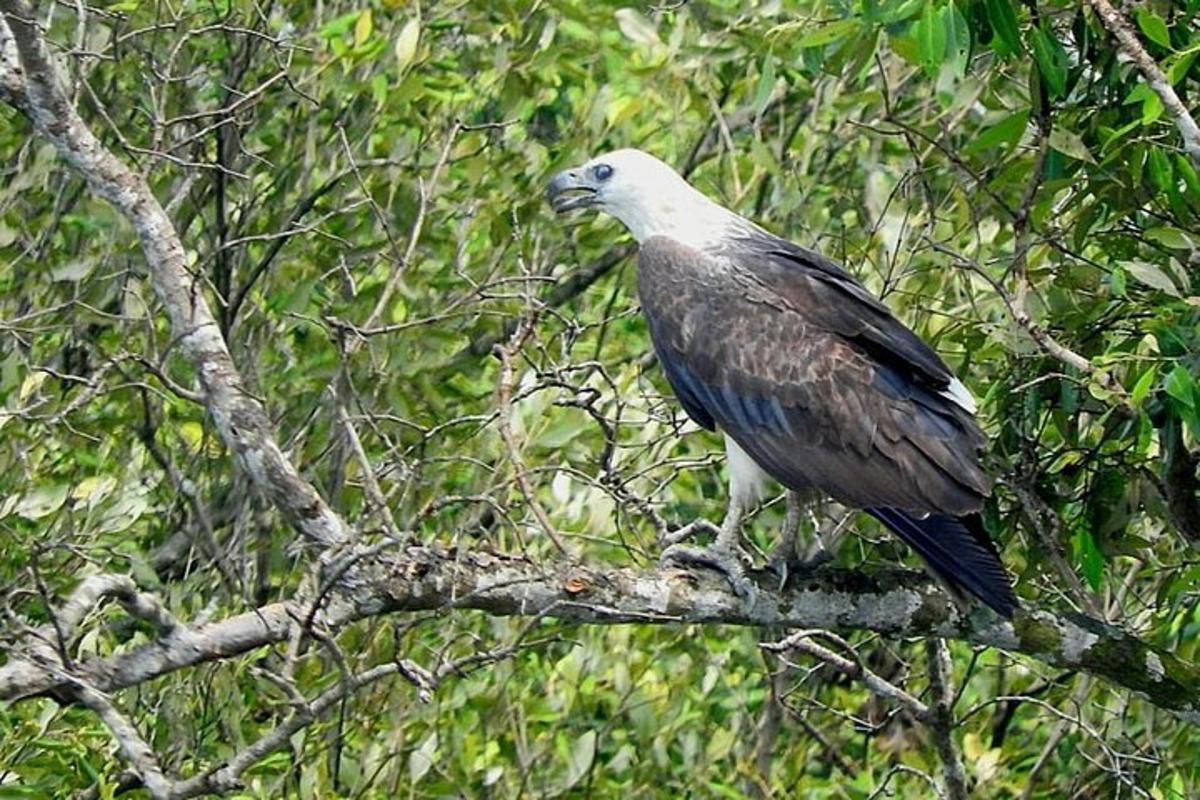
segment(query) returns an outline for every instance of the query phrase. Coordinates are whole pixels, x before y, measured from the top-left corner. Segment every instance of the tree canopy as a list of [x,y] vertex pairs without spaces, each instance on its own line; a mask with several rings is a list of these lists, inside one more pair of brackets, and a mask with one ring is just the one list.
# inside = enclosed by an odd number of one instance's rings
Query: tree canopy
[[[698,0],[629,6],[581,0],[303,3],[124,0],[99,5],[0,0],[0,640],[0,797],[359,797],[687,795],[721,797],[1190,797],[1200,790],[1200,489],[1199,170],[1200,1],[922,0]],[[866,517],[826,501],[800,522],[810,536],[848,527],[834,562],[787,583],[758,571],[759,596],[739,598],[716,576],[657,568],[663,541],[683,524],[720,515],[727,489],[720,439],[689,424],[654,361],[634,291],[634,242],[607,217],[553,217],[542,196],[548,177],[597,153],[633,145],[672,163],[701,190],[770,230],[839,260],[939,352],[978,399],[995,489],[984,516],[1024,604],[1012,623],[954,606],[901,545]],[[784,522],[785,503],[773,496],[745,526],[749,547],[767,554]]]

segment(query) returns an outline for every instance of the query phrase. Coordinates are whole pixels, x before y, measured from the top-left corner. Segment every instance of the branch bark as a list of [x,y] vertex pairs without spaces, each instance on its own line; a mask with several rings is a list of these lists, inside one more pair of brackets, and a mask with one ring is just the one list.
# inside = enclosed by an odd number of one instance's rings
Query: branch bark
[[954,689],[951,683],[953,668],[949,652],[945,642],[939,638],[928,638],[926,642],[926,652],[932,698],[926,722],[933,734],[937,750],[942,763],[946,796],[951,800],[969,800],[970,795],[964,766],[954,741],[955,720],[953,715]]
[[13,36],[2,15],[0,15],[0,99],[28,116],[28,100],[25,88],[25,82]]
[[[326,591],[324,605],[317,611],[293,602],[275,603],[201,627],[177,626],[169,635],[119,654],[77,662],[73,675],[102,692],[114,692],[183,668],[236,656],[265,645],[284,641],[312,624],[333,632],[356,620],[393,612],[475,610],[502,616],[551,616],[565,622],[599,624],[724,624],[745,626],[868,631],[899,637],[939,637],[1000,648],[1058,668],[1084,671],[1134,693],[1192,723],[1200,724],[1200,669],[1116,627],[1079,614],[1021,608],[1010,623],[981,608],[965,615],[922,573],[896,569],[870,575],[850,570],[824,569],[801,575],[780,592],[774,573],[753,573],[759,589],[751,598],[738,597],[719,577],[685,572],[558,565],[547,567],[516,558],[483,553],[411,547],[401,550],[346,556],[354,564],[353,579]],[[0,700],[14,700],[33,695],[70,696],[68,680],[15,651],[0,671]]]
[[[61,156],[85,178],[95,193],[110,202],[132,225],[140,240],[155,291],[168,313],[177,344],[196,371],[206,404],[222,439],[253,483],[277,506],[291,525],[311,542],[327,548],[350,538],[343,522],[287,459],[277,442],[263,406],[246,389],[204,295],[201,280],[189,273],[185,251],[173,224],[143,178],[111,153],[92,133],[57,83],[53,62],[26,0],[0,0],[0,11],[13,40],[19,64],[15,73],[0,61],[0,84],[16,81],[23,83],[27,112],[36,130],[52,142]],[[0,32],[0,60],[9,49]]]
[[1180,133],[1184,149],[1196,163],[1200,166],[1200,127],[1175,91],[1170,81],[1140,42],[1132,26],[1120,11],[1107,0],[1087,0],[1089,4],[1099,17],[1103,25],[1116,40],[1120,53],[1132,61],[1152,90],[1158,95],[1167,113],[1171,117]]

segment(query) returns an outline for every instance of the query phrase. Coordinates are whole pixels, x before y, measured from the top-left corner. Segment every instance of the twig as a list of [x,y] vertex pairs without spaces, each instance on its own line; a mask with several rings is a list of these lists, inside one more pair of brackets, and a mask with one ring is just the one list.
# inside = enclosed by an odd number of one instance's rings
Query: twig
[[954,688],[951,682],[952,664],[947,646],[943,639],[934,637],[925,641],[930,687],[933,697],[929,712],[924,721],[932,733],[942,764],[946,795],[951,800],[968,800],[969,796],[964,766],[953,738],[955,723],[952,710],[954,699]]
[[569,554],[549,516],[538,499],[529,479],[512,427],[514,380],[513,357],[531,332],[534,320],[534,315],[526,315],[507,344],[496,346],[496,352],[501,362],[501,366],[497,390],[499,415],[497,419],[499,431],[514,469],[516,482],[528,506],[539,522],[543,530],[561,554]]
[[846,676],[859,681],[871,691],[880,696],[897,702],[919,718],[926,719],[930,712],[928,706],[910,693],[883,678],[858,661],[844,657],[812,641],[814,636],[830,639],[849,652],[854,651],[844,639],[824,630],[801,630],[776,643],[764,643],[759,646],[768,651],[784,653],[790,650],[795,650],[819,659]]

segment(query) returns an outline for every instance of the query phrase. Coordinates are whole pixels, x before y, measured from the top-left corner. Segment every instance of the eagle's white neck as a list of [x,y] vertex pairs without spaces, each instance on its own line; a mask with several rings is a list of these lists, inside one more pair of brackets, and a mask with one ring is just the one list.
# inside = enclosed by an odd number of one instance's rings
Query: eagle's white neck
[[621,197],[615,202],[606,203],[605,210],[623,223],[639,243],[653,236],[665,236],[698,250],[713,250],[734,231],[748,227],[749,223],[740,216],[717,204],[679,178],[677,182],[632,196]]

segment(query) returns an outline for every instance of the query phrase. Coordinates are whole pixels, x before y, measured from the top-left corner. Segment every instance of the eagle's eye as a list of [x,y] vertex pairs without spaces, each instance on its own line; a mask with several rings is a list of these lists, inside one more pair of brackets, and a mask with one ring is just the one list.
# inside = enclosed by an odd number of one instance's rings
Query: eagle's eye
[[614,170],[609,164],[597,164],[592,170],[594,177],[600,181],[607,181],[612,175]]

